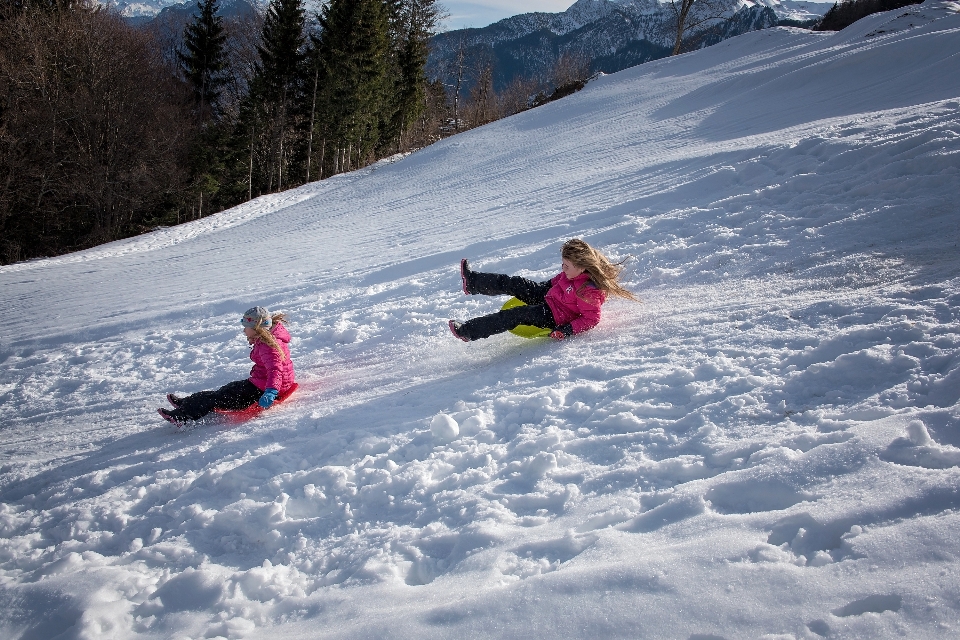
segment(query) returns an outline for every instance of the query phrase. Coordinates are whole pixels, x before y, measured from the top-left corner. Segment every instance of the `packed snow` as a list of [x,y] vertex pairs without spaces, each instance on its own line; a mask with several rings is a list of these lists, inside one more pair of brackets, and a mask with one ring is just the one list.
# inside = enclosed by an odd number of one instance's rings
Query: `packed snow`
[[[781,28],[749,33],[704,50],[601,77],[573,96],[454,137],[405,157],[254,201],[199,221],[71,255],[0,267],[0,289],[7,313],[0,332],[0,638],[63,638],[828,638],[956,637],[960,632],[960,120],[960,4],[929,2],[869,17],[836,34]],[[579,236],[626,265],[624,281],[643,301],[610,300],[596,329],[563,342],[503,335],[465,345],[450,335],[445,321],[491,312],[504,300],[461,294],[458,261],[467,256],[477,268],[546,279],[559,271],[561,243]],[[156,415],[167,392],[188,393],[246,377],[249,365],[239,314],[257,304],[288,314],[300,391],[247,423],[213,418],[179,431]]]

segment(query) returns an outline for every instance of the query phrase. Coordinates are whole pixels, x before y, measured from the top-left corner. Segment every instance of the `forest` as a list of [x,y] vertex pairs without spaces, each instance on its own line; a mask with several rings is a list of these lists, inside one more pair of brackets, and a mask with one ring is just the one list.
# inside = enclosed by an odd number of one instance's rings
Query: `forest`
[[207,216],[253,198],[367,166],[380,159],[424,147],[441,138],[532,107],[584,85],[587,64],[570,56],[560,56],[550,77],[518,80],[506,90],[494,92],[491,69],[460,60],[453,84],[425,75],[429,43],[444,14],[435,0],[331,0],[309,15],[302,0],[272,0],[265,8],[224,19],[217,0],[200,0],[192,17],[183,24],[159,21],[139,27],[89,0],[1,0],[0,5],[0,264],[62,254]]

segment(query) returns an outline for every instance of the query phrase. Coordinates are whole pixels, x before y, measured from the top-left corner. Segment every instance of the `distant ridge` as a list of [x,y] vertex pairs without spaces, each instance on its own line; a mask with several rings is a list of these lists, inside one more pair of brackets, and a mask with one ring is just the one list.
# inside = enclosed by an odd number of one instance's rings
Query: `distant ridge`
[[[428,69],[432,76],[448,80],[462,43],[469,64],[477,65],[492,61],[495,89],[502,90],[517,76],[528,78],[545,77],[561,55],[568,52],[591,62],[591,71],[610,73],[669,55],[672,48],[672,38],[665,26],[669,11],[656,0],[579,0],[562,13],[533,12],[510,17],[483,28],[460,29],[439,34],[434,37]],[[783,21],[798,24],[818,19],[833,4],[809,2],[781,2],[777,0],[743,1],[731,0],[731,7],[734,17],[722,26],[693,35],[691,48],[700,48],[749,31],[771,27]]]
[[[152,0],[127,2],[126,0],[111,1],[101,3],[115,10],[129,23],[139,26],[147,24],[158,19],[166,19],[179,18],[185,21],[198,13],[196,0],[189,0],[185,2],[172,2],[168,0]],[[252,12],[258,0],[220,0],[220,15],[225,18],[233,18]]]
[[[427,68],[429,78],[439,78],[451,86],[455,60],[462,43],[468,67],[475,69],[488,62],[492,63],[494,88],[501,92],[515,77],[545,79],[562,53],[571,53],[590,62],[590,72],[611,73],[670,55],[673,39],[665,25],[668,20],[668,9],[657,0],[579,0],[560,13],[532,12],[512,16],[482,28],[461,29],[440,33],[433,37]],[[833,3],[792,0],[729,0],[733,16],[729,21],[687,37],[689,49],[701,48],[747,32],[783,24],[794,26],[813,26]],[[107,0],[104,4],[119,12],[129,23],[142,26],[154,23],[184,24],[197,13],[197,0],[182,2],[168,0]],[[220,14],[227,19],[255,11],[264,0],[222,0]],[[468,89],[474,80],[468,72],[465,85]]]

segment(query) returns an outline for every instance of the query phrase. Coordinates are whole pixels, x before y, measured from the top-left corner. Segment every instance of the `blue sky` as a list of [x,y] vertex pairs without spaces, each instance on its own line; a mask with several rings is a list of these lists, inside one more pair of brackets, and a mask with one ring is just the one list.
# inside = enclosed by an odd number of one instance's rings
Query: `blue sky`
[[575,0],[526,0],[521,3],[514,0],[492,0],[473,2],[462,2],[447,0],[440,0],[450,15],[444,26],[449,30],[471,27],[483,27],[513,15],[538,11],[551,12],[559,12],[563,11],[573,4]]

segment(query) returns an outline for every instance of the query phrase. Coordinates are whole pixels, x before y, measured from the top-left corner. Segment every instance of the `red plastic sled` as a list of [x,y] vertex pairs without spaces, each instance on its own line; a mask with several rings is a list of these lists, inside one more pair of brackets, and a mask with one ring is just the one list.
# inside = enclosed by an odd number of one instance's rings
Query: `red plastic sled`
[[[216,412],[222,415],[230,421],[235,422],[245,421],[253,418],[265,410],[265,409],[255,402],[245,409],[239,410],[229,410],[215,409]],[[271,407],[276,405],[282,402],[292,395],[298,388],[298,384],[295,383],[282,393],[278,395]]]

